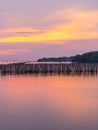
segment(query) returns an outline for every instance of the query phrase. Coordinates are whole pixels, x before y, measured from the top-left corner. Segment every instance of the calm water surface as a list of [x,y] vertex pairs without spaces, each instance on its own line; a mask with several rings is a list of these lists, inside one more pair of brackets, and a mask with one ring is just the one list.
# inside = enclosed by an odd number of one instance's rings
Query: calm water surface
[[28,75],[26,76],[0,76],[0,130],[98,130],[98,76],[33,76]]

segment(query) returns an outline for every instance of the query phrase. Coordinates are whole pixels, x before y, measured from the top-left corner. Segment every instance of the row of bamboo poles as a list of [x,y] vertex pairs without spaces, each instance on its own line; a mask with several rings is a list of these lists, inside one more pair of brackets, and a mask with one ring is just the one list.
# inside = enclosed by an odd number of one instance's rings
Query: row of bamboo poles
[[26,74],[24,73],[34,73],[32,74],[39,73],[71,73],[69,72],[73,73],[88,72],[93,72],[97,73],[98,71],[98,64],[93,64],[87,63],[89,64],[79,63],[81,64],[77,63],[68,63],[70,64],[62,63],[41,63],[37,62],[39,63],[31,63],[33,64],[25,63],[10,64],[6,65],[8,64],[4,65],[0,65],[0,72],[3,73],[11,73],[15,74],[20,73]]

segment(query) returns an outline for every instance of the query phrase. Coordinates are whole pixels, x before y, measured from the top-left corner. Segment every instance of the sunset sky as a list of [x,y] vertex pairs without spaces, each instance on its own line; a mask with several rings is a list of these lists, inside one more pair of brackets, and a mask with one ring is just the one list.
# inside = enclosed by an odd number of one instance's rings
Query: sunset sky
[[49,57],[53,56],[57,57],[62,56],[68,56],[95,50],[98,50],[98,0],[44,0],[1,0],[0,3],[0,61],[6,61],[4,60],[14,61],[35,60],[42,57]]

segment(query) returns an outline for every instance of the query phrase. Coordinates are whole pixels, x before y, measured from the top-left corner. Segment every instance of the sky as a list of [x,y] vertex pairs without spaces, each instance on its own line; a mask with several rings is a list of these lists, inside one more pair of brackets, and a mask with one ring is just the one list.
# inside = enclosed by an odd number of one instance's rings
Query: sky
[[0,61],[34,61],[38,59],[38,58],[47,57],[52,57],[69,56],[79,54],[90,51],[97,51],[98,49],[98,0],[43,0],[0,0]]

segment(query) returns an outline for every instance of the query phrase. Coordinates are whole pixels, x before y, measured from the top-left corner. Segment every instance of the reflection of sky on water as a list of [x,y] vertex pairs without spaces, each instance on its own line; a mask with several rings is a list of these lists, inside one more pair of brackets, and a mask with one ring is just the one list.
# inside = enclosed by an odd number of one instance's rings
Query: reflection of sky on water
[[32,76],[8,76],[6,77],[0,77],[0,116],[0,129],[3,130],[14,130],[12,129],[18,130],[16,129],[21,130],[21,129],[25,130],[29,129],[40,130],[56,130],[54,129],[61,130],[97,130],[98,128],[97,121],[98,123],[98,86],[97,88],[98,81],[98,77],[88,76],[55,76],[40,76],[36,77]]

